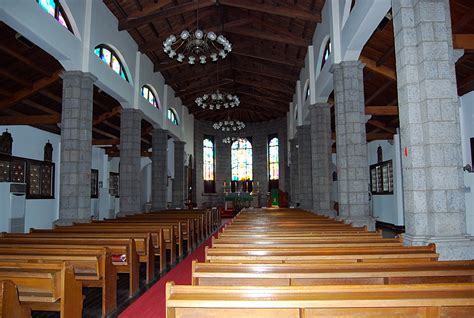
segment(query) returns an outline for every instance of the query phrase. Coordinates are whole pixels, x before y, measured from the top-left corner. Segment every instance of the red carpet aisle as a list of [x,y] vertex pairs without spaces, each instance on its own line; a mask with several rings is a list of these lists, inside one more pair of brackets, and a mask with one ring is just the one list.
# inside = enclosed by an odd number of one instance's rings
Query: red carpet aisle
[[[166,282],[173,281],[179,285],[190,285],[191,281],[192,261],[196,259],[201,262],[204,262],[205,252],[205,247],[211,245],[211,238],[208,238],[205,242],[200,245],[193,253],[189,255],[174,268],[163,277],[154,285],[119,315],[119,318],[162,318],[166,317],[165,308],[166,308],[165,289]],[[217,232],[213,235],[217,237]]]

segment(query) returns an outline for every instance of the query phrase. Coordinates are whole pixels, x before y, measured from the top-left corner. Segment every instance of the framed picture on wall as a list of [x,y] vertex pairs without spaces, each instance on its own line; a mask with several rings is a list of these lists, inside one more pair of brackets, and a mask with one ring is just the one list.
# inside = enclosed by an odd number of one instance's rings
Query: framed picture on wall
[[370,185],[371,191],[373,195],[382,195],[393,194],[393,168],[392,159],[387,161],[381,162],[370,166]]

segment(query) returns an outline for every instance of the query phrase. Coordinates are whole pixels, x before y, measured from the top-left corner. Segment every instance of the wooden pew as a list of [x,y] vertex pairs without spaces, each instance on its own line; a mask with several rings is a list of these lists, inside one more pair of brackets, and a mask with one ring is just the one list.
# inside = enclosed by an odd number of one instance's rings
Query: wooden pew
[[60,311],[60,318],[81,318],[83,305],[82,292],[82,284],[75,279],[73,268],[69,263],[65,262],[60,264],[17,264],[11,267],[0,267],[0,280],[11,280],[16,284],[18,289],[20,302],[33,310],[46,311]]
[[[16,238],[0,238],[0,247],[14,247],[20,244],[26,244],[32,246],[36,246],[43,249],[54,248],[62,248],[65,246],[92,247],[107,247],[111,252],[113,259],[117,256],[124,256],[124,260],[120,261],[113,260],[113,264],[116,268],[118,273],[125,273],[129,274],[129,287],[130,296],[132,296],[138,291],[139,285],[139,257],[136,250],[135,240],[131,239],[110,239],[88,238],[70,238],[66,239],[60,238],[42,238],[27,236],[26,237]],[[151,254],[152,257],[150,262],[154,260],[154,254]]]
[[109,313],[116,308],[117,276],[117,270],[112,264],[111,254],[109,250],[105,248],[89,247],[80,247],[71,245],[55,246],[54,247],[49,246],[45,247],[40,245],[17,245],[9,247],[0,247],[0,266],[11,266],[11,264],[26,263],[41,263],[59,263],[68,262],[73,267],[76,280],[81,281],[84,287],[102,288],[102,313],[104,317]]
[[474,283],[474,261],[454,261],[386,263],[382,266],[377,263],[327,264],[235,264],[201,263],[193,260],[192,269],[192,285],[210,285],[237,286],[241,285],[258,286],[293,286],[365,284],[393,284],[460,283],[469,282]]
[[205,258],[207,262],[216,263],[284,263],[339,263],[344,262],[348,263],[359,262],[397,262],[410,260],[411,261],[429,261],[438,259],[435,244],[431,244],[427,246],[378,247],[320,248],[261,248],[257,249],[243,248],[212,248],[206,247],[205,252]]
[[348,238],[344,237],[317,237],[301,239],[297,237],[274,238],[268,239],[253,239],[241,238],[237,239],[221,238],[215,239],[217,238],[212,237],[212,248],[263,248],[310,248],[333,247],[331,248],[344,247],[368,247],[372,246],[383,247],[391,247],[402,246],[403,244],[400,238],[379,238],[381,237],[369,238],[353,236]]
[[[42,230],[30,229],[28,236],[47,238],[61,237],[62,238],[80,238],[84,237],[91,238],[109,239],[118,238],[134,239],[136,244],[137,252],[140,258],[140,262],[146,263],[147,269],[147,283],[153,279],[155,270],[154,262],[148,262],[148,254],[160,257],[160,271],[164,271],[166,267],[166,254],[163,231],[156,233],[141,229],[137,229],[134,231],[126,232],[121,229],[108,229],[87,231],[77,230],[79,231],[58,229],[48,230]],[[23,237],[16,234],[7,234],[2,237]]]
[[2,280],[0,283],[0,318],[31,318],[31,309],[28,307],[20,303],[16,286],[11,280]]
[[374,285],[275,287],[197,286],[176,285],[172,282],[168,282],[166,288],[167,318],[178,318],[191,317],[195,318],[212,317],[240,318],[245,317],[309,318],[316,317],[381,317],[388,318],[411,317],[442,317],[471,318],[474,310],[474,283],[456,284],[424,284],[402,285]]
[[239,239],[243,238],[248,239],[270,239],[287,238],[292,237],[302,240],[306,239],[311,240],[314,238],[334,238],[332,237],[341,238],[357,237],[372,238],[382,238],[382,232],[380,231],[355,232],[351,231],[345,232],[293,232],[289,235],[283,232],[271,233],[260,233],[258,234],[246,232],[235,232],[223,231],[218,233],[218,238]]
[[[79,223],[72,226],[57,226],[54,230],[61,232],[90,233],[109,232],[114,233],[141,231],[152,233],[158,233],[163,230],[165,245],[166,249],[170,250],[170,263],[174,264],[176,260],[176,252],[183,253],[181,248],[183,243],[182,238],[181,231],[175,232],[175,226],[180,229],[179,223],[165,223],[143,222],[143,224],[129,223],[131,222],[123,223],[99,222],[101,223]],[[178,245],[178,251],[176,248]]]

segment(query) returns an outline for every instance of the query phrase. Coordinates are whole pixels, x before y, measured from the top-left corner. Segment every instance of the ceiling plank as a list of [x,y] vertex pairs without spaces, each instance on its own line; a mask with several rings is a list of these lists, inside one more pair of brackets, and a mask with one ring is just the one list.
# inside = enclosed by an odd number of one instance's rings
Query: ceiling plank
[[369,115],[380,116],[398,116],[398,107],[396,106],[365,106],[365,114]]
[[[389,81],[385,83],[385,84],[381,86],[366,99],[365,103],[370,104],[374,101],[375,97],[376,98],[383,92],[390,87],[393,83],[392,81]],[[365,79],[367,79],[366,77]]]
[[216,0],[202,0],[198,1],[195,1],[155,12],[154,13],[142,15],[143,16],[125,18],[120,20],[118,27],[119,31],[135,28],[154,21],[167,18],[188,12],[197,10],[198,8],[200,9],[211,6],[216,5]]
[[395,128],[387,127],[387,124],[381,121],[372,119],[368,121],[368,125],[369,124],[380,129],[390,133],[395,134],[396,132]]
[[248,10],[257,11],[269,14],[281,16],[294,19],[299,19],[303,20],[317,23],[321,22],[321,16],[319,12],[309,12],[309,10],[300,9],[294,6],[291,7],[287,6],[277,6],[269,4],[261,3],[256,1],[242,0],[219,0],[219,4],[227,6],[235,7]]
[[95,117],[93,121],[93,125],[95,125],[99,124],[108,119],[122,112],[122,107],[118,106],[116,107],[114,107],[111,111],[107,112],[104,113],[99,116]]
[[39,72],[45,76],[50,76],[50,72],[45,69],[41,67],[36,63],[35,59],[31,59],[27,58],[26,57],[11,49],[5,45],[4,44],[0,44],[0,51],[1,51],[7,54],[20,61],[24,64],[27,65],[32,68],[38,72]]
[[60,71],[56,71],[52,76],[41,79],[32,84],[30,88],[26,88],[19,91],[13,95],[10,99],[0,102],[0,109],[7,108],[31,96],[40,90],[56,82],[59,78]]
[[24,115],[22,116],[8,116],[0,117],[0,125],[24,125],[47,124],[56,124],[61,122],[61,115],[37,115],[33,116],[29,115]]
[[235,82],[246,86],[256,87],[266,89],[266,90],[275,91],[281,93],[290,94],[294,91],[288,86],[289,87],[284,87],[280,85],[264,83],[260,81],[255,81],[244,79],[236,79]]
[[30,88],[32,85],[33,84],[15,75],[10,72],[3,69],[0,69],[0,76],[2,76],[10,79],[28,88]]
[[303,66],[304,61],[300,60],[295,60],[287,58],[281,56],[269,55],[262,54],[261,52],[252,52],[234,49],[231,54],[234,54],[239,56],[243,56],[251,58],[263,60],[275,63],[287,65],[299,68]]
[[474,50],[474,34],[453,34],[453,47],[456,49]]
[[239,66],[237,67],[233,67],[233,71],[234,70],[241,72],[253,74],[282,80],[291,81],[289,82],[294,83],[298,80],[298,75],[294,76],[287,74],[289,73],[280,72],[276,70],[265,69],[259,68],[249,68],[247,69],[243,67]]
[[361,55],[359,59],[360,61],[366,65],[367,69],[368,69],[381,75],[393,81],[396,81],[396,75],[395,71],[388,67],[384,66],[377,66],[377,65],[376,61],[374,61],[366,57]]
[[119,145],[120,143],[120,139],[116,138],[112,139],[93,139],[92,144],[93,145]]
[[255,30],[256,29],[237,27],[227,28],[225,30],[226,32],[254,38],[280,43],[288,44],[301,47],[306,47],[310,44],[309,40],[303,39],[304,38],[291,37],[287,35],[267,32]]

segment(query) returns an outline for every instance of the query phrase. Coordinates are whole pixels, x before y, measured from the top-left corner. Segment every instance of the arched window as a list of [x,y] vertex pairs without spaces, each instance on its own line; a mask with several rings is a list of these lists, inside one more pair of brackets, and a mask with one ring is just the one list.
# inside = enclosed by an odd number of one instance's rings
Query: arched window
[[298,104],[295,104],[294,109],[294,120],[297,121],[298,119]]
[[328,39],[322,56],[321,65],[321,70],[329,58],[331,53],[331,43],[330,39]]
[[66,28],[71,32],[72,32],[72,30],[71,26],[63,9],[58,0],[36,0],[37,3],[46,11],[59,22],[62,26]]
[[268,162],[269,184],[269,190],[279,187],[279,138],[275,135],[270,135],[268,143]]
[[203,171],[204,189],[204,193],[215,193],[215,153],[214,138],[211,136],[204,136],[203,145]]
[[150,86],[146,85],[144,85],[141,89],[141,95],[151,104],[157,108],[159,108],[159,105],[158,100],[155,95],[153,91]]
[[240,138],[234,142],[231,147],[232,174],[232,181],[248,181],[252,180],[252,146],[250,142],[247,138]]
[[120,60],[117,55],[110,47],[104,45],[100,45],[96,47],[94,51],[97,56],[105,63],[110,66],[115,73],[119,74],[122,78],[128,82],[128,77],[122,62]]
[[169,120],[175,125],[179,125],[178,118],[176,113],[174,109],[173,108],[169,108],[167,112],[167,116],[168,120]]
[[310,86],[308,81],[306,88],[305,95],[305,101],[308,100],[308,99],[310,95]]

